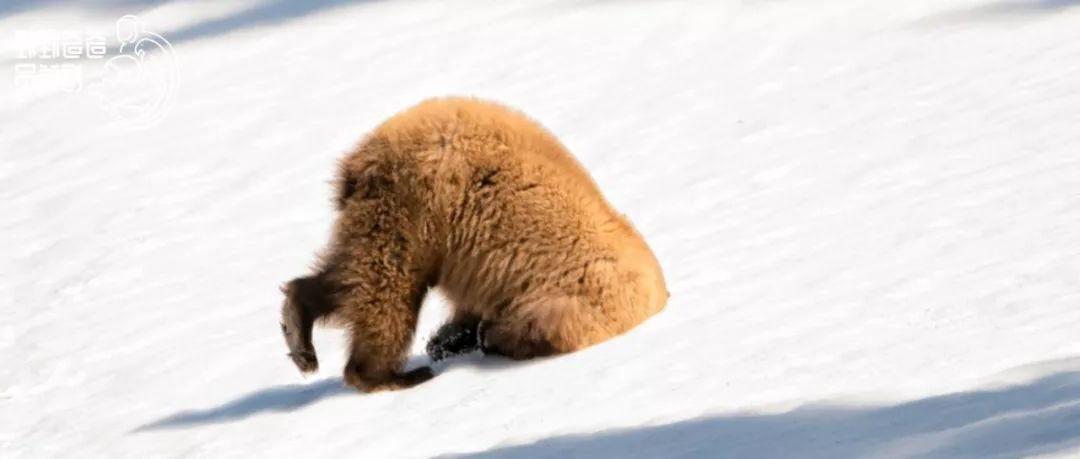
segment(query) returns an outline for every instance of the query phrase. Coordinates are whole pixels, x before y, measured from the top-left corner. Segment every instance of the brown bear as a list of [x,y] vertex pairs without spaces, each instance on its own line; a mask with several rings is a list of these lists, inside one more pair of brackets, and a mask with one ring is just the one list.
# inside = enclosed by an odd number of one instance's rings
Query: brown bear
[[668,295],[661,269],[652,251],[632,225],[607,202],[590,176],[552,134],[522,114],[497,104],[469,98],[429,99],[390,118],[374,130],[341,162],[336,195],[337,218],[329,244],[320,257],[313,275],[292,280],[283,287],[282,329],[293,360],[302,372],[315,371],[318,365],[311,339],[313,323],[323,320],[345,325],[349,334],[349,358],[344,371],[345,382],[363,391],[411,387],[432,377],[430,367],[402,372],[424,297],[429,288],[440,287],[453,307],[452,317],[427,346],[434,359],[479,348],[486,353],[521,359],[572,352],[625,332],[664,308]]

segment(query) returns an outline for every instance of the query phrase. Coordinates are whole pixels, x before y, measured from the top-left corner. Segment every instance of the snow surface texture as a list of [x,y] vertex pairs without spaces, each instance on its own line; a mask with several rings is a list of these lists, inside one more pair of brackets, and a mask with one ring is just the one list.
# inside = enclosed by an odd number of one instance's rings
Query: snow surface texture
[[[0,8],[3,84],[0,123],[0,457],[423,457],[440,455],[494,457],[1080,457],[1080,0],[1010,0],[618,2],[614,1],[476,2],[117,2],[5,2]],[[278,328],[279,284],[305,272],[332,225],[330,187],[335,161],[379,121],[423,98],[451,94],[476,95],[517,106],[548,126],[586,165],[611,201],[639,226],[664,266],[672,295],[667,310],[625,336],[573,355],[519,364],[471,355],[437,365],[437,378],[410,391],[364,395],[342,387],[343,341],[340,330],[316,332],[323,371],[304,381],[289,361]],[[137,14],[147,27],[171,40],[180,64],[176,104],[160,125],[135,132],[116,125],[82,94],[53,89],[18,98],[11,73],[17,61],[8,34],[24,28],[109,31],[122,14]],[[433,297],[426,304],[411,366],[424,364],[421,348],[445,315],[445,303]]]

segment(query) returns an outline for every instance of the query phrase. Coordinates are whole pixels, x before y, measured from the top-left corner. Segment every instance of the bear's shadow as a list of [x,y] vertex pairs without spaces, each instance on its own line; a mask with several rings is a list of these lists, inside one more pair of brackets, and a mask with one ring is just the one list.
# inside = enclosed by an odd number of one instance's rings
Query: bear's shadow
[[[324,399],[345,395],[359,395],[356,390],[346,385],[341,377],[333,377],[310,383],[281,385],[257,390],[213,408],[181,411],[138,427],[131,432],[135,433],[158,430],[181,428],[198,425],[224,423],[238,421],[260,413],[289,412],[299,409]],[[413,356],[409,358],[405,368],[410,369],[426,365],[431,365],[437,376],[460,367],[467,367],[482,371],[497,370],[525,363],[496,356],[486,356],[475,352],[432,363],[426,356]]]

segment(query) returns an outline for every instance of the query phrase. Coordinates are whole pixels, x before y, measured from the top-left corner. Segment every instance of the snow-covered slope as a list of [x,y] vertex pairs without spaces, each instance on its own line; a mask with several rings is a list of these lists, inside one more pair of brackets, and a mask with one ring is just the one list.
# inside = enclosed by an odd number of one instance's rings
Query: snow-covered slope
[[[3,57],[0,134],[0,457],[418,457],[485,452],[482,457],[953,457],[1080,456],[1080,2],[1069,0],[558,2],[100,2],[17,2],[0,8]],[[316,334],[324,370],[305,382],[288,361],[278,329],[279,283],[304,273],[333,221],[329,197],[334,161],[379,120],[428,96],[472,94],[518,106],[553,130],[590,170],[614,205],[629,215],[656,249],[673,292],[668,309],[628,335],[577,354],[521,364],[469,356],[438,366],[437,378],[410,391],[364,395],[341,387],[342,336],[332,329]],[[105,30],[122,14],[137,14],[148,28],[171,40],[178,62],[175,104],[164,121],[134,132],[112,122],[87,93],[13,86],[15,32],[24,29]],[[446,306],[434,297],[426,305],[413,365]],[[88,75],[101,68],[83,60]]]

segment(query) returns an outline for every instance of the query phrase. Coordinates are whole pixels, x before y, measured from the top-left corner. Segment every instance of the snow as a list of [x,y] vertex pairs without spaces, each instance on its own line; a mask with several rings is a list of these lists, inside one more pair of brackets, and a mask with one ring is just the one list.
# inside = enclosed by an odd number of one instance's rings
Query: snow
[[[1,8],[0,180],[0,457],[296,457],[423,457],[480,453],[480,457],[1080,457],[1080,26],[1080,1],[1014,0],[615,2],[225,2],[17,2]],[[583,161],[613,204],[633,220],[662,260],[672,295],[668,309],[627,335],[579,353],[525,363],[468,356],[437,365],[437,378],[408,391],[362,395],[342,386],[343,342],[340,330],[316,332],[322,371],[304,381],[289,361],[278,328],[279,284],[305,272],[332,225],[330,181],[336,160],[381,119],[422,99],[443,94],[477,95],[519,107],[546,125]],[[90,30],[108,34],[122,14],[134,14],[172,43],[179,62],[176,102],[162,123],[140,131],[112,122],[92,96],[46,84],[31,91],[13,85],[15,32],[26,29]],[[422,347],[446,312],[436,295],[426,303],[411,365],[423,365]],[[80,61],[89,75],[102,69],[93,61]]]

